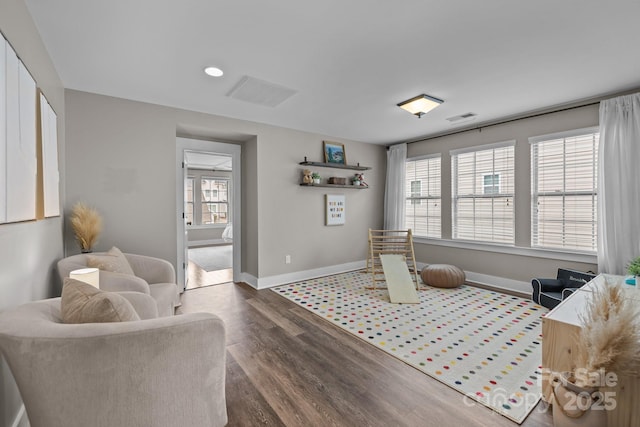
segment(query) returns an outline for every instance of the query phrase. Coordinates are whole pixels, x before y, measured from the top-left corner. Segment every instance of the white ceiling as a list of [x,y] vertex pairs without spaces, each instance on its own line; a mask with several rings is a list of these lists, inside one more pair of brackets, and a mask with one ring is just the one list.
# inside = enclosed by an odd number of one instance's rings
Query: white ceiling
[[[639,0],[448,0],[271,0],[25,0],[63,82],[68,88],[221,115],[382,145],[457,130],[445,119],[472,111],[478,115],[473,125],[502,118],[640,87],[640,38],[638,32]],[[245,75],[298,91],[295,95],[276,107],[261,106],[225,96]],[[446,101],[420,120],[395,105],[422,92]],[[201,71],[208,65],[220,66],[226,73],[222,78],[210,78]]]

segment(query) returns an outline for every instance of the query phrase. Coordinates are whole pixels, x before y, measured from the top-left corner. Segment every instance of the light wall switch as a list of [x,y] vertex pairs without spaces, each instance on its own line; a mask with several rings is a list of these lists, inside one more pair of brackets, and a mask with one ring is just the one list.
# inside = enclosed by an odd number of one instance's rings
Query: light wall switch
[[285,255],[285,264],[290,264],[291,262],[291,255]]

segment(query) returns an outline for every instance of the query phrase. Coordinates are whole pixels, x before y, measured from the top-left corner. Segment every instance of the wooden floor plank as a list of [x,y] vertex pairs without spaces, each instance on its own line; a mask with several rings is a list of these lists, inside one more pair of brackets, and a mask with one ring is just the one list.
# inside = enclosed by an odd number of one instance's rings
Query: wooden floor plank
[[285,425],[268,403],[260,392],[256,390],[244,371],[228,351],[227,356],[226,383],[226,396],[227,402],[233,402],[233,405],[227,405],[229,425],[242,426],[268,426],[279,427]]
[[286,318],[280,313],[273,310],[264,302],[255,298],[247,299],[247,303],[257,310],[275,324],[284,329],[292,336],[296,336],[304,332],[304,330],[297,326],[297,325]]
[[[227,284],[185,291],[179,313],[203,311],[218,314],[225,322],[227,333],[227,403],[230,426],[429,426],[484,426],[513,427],[517,424],[479,404],[466,405],[463,395],[388,354],[269,290],[257,291],[245,284]],[[553,423],[551,415],[541,402],[523,423],[523,427],[551,427]]]

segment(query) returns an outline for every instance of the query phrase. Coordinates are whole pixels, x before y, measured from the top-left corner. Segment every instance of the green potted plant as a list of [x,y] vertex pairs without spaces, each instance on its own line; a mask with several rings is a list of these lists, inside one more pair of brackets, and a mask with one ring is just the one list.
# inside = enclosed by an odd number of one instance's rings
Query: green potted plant
[[637,257],[630,262],[628,266],[628,273],[633,276],[634,276],[635,280],[636,287],[640,286],[640,257]]
[[315,172],[313,172],[312,175],[313,184],[320,184],[321,177],[319,173]]
[[356,174],[351,178],[352,184],[352,185],[356,186],[360,186],[361,184],[361,176],[360,174]]

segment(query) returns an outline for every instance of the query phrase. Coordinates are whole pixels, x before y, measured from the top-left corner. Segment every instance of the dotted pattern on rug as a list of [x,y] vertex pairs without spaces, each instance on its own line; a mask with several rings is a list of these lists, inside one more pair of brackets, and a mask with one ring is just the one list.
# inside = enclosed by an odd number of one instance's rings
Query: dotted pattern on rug
[[549,310],[529,300],[465,285],[451,289],[427,287],[419,292],[420,304],[391,304],[386,289],[371,290],[371,275],[357,271],[303,281],[274,288],[275,292],[324,318],[401,360],[515,421],[521,423],[538,402],[541,394],[541,330],[542,316]]

